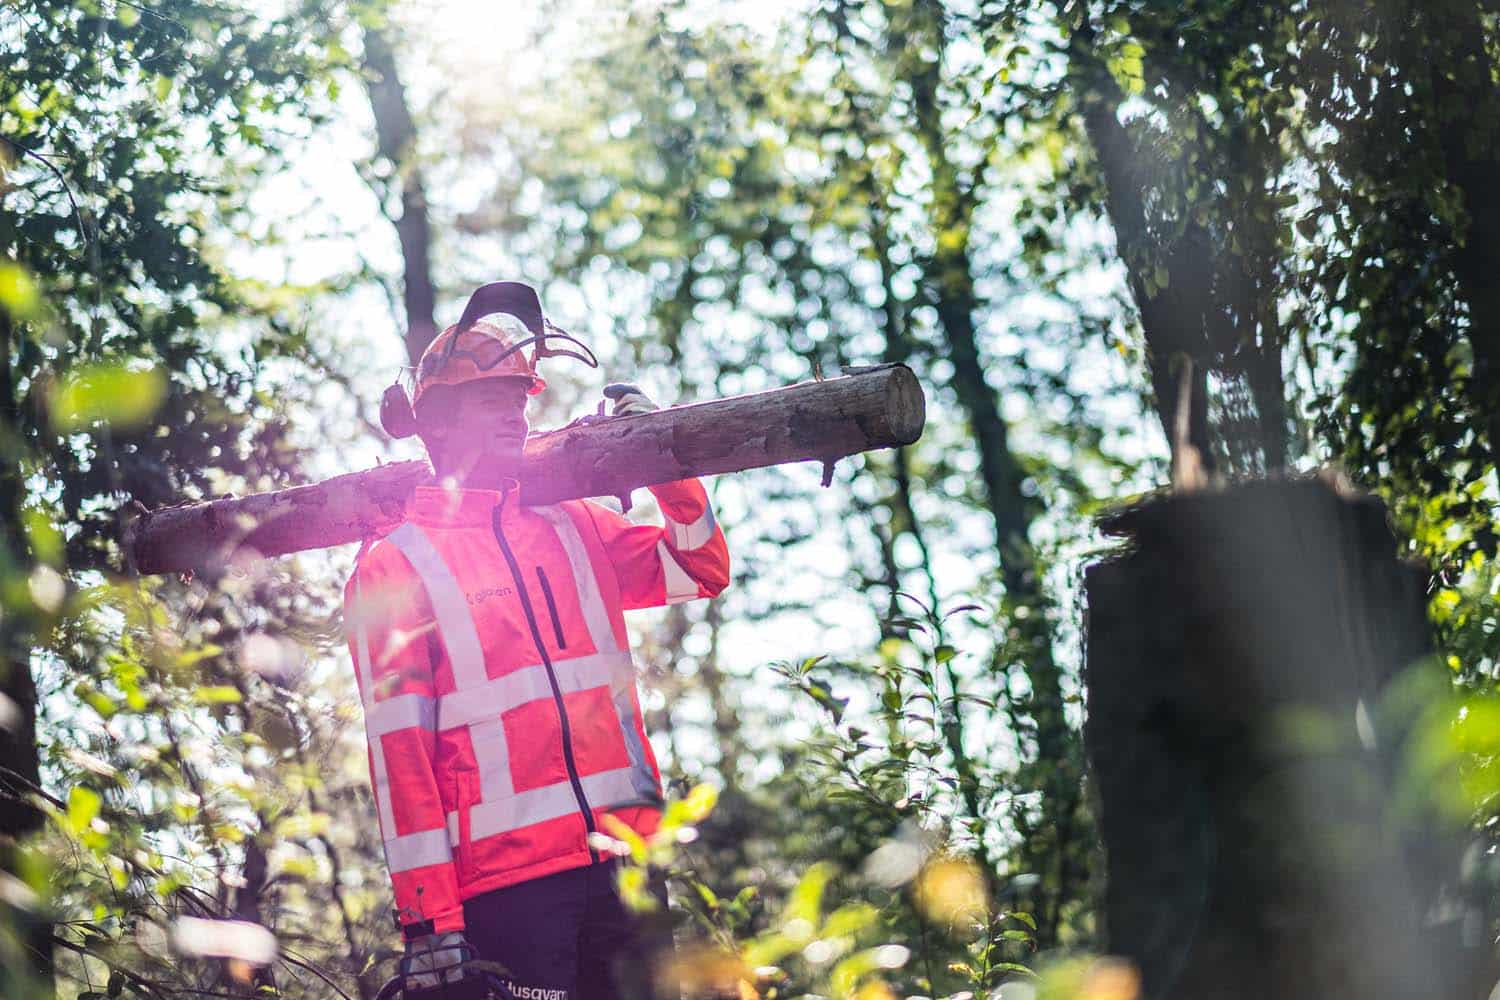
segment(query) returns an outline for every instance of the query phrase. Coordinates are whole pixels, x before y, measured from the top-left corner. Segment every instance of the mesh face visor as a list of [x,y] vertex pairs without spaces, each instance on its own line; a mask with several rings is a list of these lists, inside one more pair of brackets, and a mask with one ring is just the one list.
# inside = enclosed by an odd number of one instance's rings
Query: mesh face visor
[[[453,365],[465,362],[473,374],[490,373],[536,339],[516,316],[508,314],[498,314],[484,317],[462,330],[455,328],[445,331],[442,342],[435,350],[424,353],[417,370],[418,383],[430,383]],[[527,366],[527,359],[522,357],[514,360],[509,367],[519,376]]]
[[[507,359],[529,346],[535,345],[530,363],[532,370],[538,358],[563,356],[572,358],[597,369],[599,363],[590,349],[575,337],[546,321],[544,332],[512,340],[516,333],[529,333],[512,314],[498,317],[488,316],[448,338],[441,350],[425,355],[421,360],[417,375],[419,383],[437,376],[453,361],[468,361],[480,372],[486,373],[495,369]],[[457,346],[462,339],[466,346],[461,349]]]
[[[597,369],[598,360],[586,345],[545,319],[536,293],[530,286],[517,282],[498,282],[480,287],[471,297],[458,324],[446,331],[421,359],[415,377],[415,395],[420,396],[425,388],[438,384],[455,384],[499,374],[532,378],[531,395],[540,392],[545,385],[535,370],[539,358],[559,356],[572,358]],[[529,358],[520,353],[529,346],[532,350]]]

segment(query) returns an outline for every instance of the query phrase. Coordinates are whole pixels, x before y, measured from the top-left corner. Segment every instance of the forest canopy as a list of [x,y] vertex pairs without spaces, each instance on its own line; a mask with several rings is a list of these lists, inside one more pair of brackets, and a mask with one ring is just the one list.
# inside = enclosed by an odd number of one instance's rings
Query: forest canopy
[[[553,321],[593,347],[599,369],[544,359],[549,388],[528,411],[538,430],[593,412],[606,383],[634,382],[663,405],[748,393],[874,364],[909,365],[927,394],[927,428],[917,443],[839,461],[825,490],[815,463],[754,470],[707,481],[735,568],[724,596],[631,615],[641,702],[670,801],[656,837],[614,834],[625,896],[649,907],[648,877],[668,873],[684,985],[776,997],[1138,996],[1137,974],[1110,954],[1095,777],[1086,751],[1086,566],[1122,550],[1099,519],[1163,495],[1322,474],[1384,501],[1402,558],[1418,566],[1438,681],[1400,689],[1419,749],[1393,782],[1404,808],[1441,813],[1473,855],[1464,886],[1495,941],[1497,812],[1500,436],[1500,9],[1488,0],[1245,3],[1237,0],[788,0],[775,4],[576,0],[541,7],[450,0],[13,0],[0,8],[0,844],[0,992],[5,995],[374,997],[400,955],[341,603],[353,546],[160,577],[135,573],[125,531],[143,509],[290,487],[424,453],[380,429],[379,398],[487,281],[530,282]],[[643,489],[631,517],[657,516]]]

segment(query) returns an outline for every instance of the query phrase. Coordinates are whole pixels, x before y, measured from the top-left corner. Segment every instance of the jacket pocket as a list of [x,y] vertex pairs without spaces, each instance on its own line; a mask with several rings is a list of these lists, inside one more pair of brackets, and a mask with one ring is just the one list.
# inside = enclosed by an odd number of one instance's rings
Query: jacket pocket
[[555,640],[559,650],[567,649],[553,592],[545,572],[541,566],[536,566],[536,572],[554,631]]

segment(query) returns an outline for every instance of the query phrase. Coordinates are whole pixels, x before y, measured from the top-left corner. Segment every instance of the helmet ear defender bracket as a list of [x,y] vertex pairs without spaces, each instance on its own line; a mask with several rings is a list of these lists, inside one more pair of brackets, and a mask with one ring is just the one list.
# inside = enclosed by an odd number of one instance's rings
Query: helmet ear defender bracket
[[[421,368],[415,374],[416,381],[439,370],[457,353],[469,358],[482,371],[493,369],[507,358],[528,346],[532,347],[530,369],[535,373],[539,359],[549,357],[568,357],[598,369],[598,359],[586,345],[546,319],[536,292],[528,285],[518,282],[494,282],[480,287],[472,294],[454,331],[441,354],[430,358],[423,356]],[[472,352],[455,352],[459,337],[481,319],[496,313],[506,313],[520,320],[532,335],[511,346],[497,357],[482,362]],[[380,406],[380,422],[387,435],[399,439],[417,434],[418,428],[411,396],[398,378],[382,395]],[[565,346],[553,347],[547,341],[563,341]]]
[[413,407],[405,387],[398,381],[386,388],[380,400],[379,417],[382,428],[391,438],[400,439],[410,437],[417,433],[418,428]]

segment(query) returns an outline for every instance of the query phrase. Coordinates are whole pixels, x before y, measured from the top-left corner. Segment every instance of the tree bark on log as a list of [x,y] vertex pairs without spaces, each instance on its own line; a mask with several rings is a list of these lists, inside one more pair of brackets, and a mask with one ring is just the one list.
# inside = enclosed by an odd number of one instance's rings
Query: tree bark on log
[[1426,677],[1443,690],[1446,672],[1433,661],[1424,610],[1425,571],[1399,562],[1382,503],[1315,481],[1249,482],[1221,493],[1176,494],[1118,516],[1105,529],[1132,538],[1133,551],[1088,569],[1086,741],[1099,802],[1099,824],[1107,858],[1105,913],[1108,949],[1140,967],[1145,997],[1244,1000],[1379,996],[1396,1000],[1481,999],[1491,983],[1484,914],[1464,901],[1460,873],[1465,835],[1461,824],[1444,823],[1434,807],[1396,808],[1397,788],[1409,790],[1415,721],[1388,695]]
[[[852,371],[845,376],[586,424],[532,436],[527,443],[520,477],[522,503],[539,506],[573,498],[615,496],[627,500],[633,489],[683,479],[803,461],[824,462],[826,479],[835,460],[865,451],[911,444],[922,434],[926,401],[912,370],[899,364]],[[143,514],[133,522],[124,541],[128,561],[142,574],[223,569],[234,562],[350,543],[377,535],[399,522],[412,489],[432,478],[427,463],[413,460],[337,477],[317,484],[250,496],[179,505]]]

